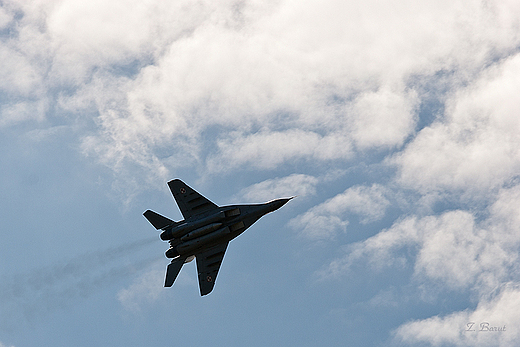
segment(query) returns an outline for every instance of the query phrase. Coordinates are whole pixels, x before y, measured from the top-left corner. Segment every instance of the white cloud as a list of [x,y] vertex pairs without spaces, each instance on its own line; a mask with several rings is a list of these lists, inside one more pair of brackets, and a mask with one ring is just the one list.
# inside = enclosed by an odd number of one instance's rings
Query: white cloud
[[2,101],[0,105],[0,127],[12,125],[25,120],[43,120],[45,116],[45,112],[48,108],[49,100],[45,97],[43,76],[45,68],[34,63],[33,58],[29,57],[16,46],[0,39],[0,60],[2,63],[0,66],[0,97],[2,97]]
[[[73,88],[61,96],[59,106],[68,105],[68,109],[99,111],[99,130],[86,140],[87,150],[115,169],[133,171],[136,165],[154,171],[162,161],[162,170],[171,170],[188,163],[201,167],[230,169],[245,164],[254,168],[272,169],[295,159],[330,160],[352,158],[352,144],[360,151],[400,146],[413,133],[420,96],[409,84],[413,78],[436,79],[435,72],[453,71],[446,83],[457,87],[461,80],[468,81],[492,58],[505,56],[519,44],[516,28],[519,9],[515,2],[487,2],[485,7],[480,1],[434,1],[418,4],[412,1],[393,2],[369,1],[362,5],[338,1],[297,3],[290,1],[277,1],[270,3],[221,1],[164,3],[148,0],[129,5],[125,2],[91,2],[82,5],[72,1],[11,4],[25,14],[19,24],[20,36],[9,41],[9,47],[15,47],[28,68],[16,69],[16,78],[3,71],[24,88],[37,91],[42,79],[54,89]],[[204,132],[217,126],[217,147],[208,152],[201,150]],[[120,77],[125,69],[135,71],[132,79]],[[48,95],[40,93],[36,98],[52,102]],[[247,148],[240,154],[234,146],[245,144]],[[13,110],[8,119],[15,119],[19,111]],[[279,152],[268,158],[275,146]],[[186,153],[180,158],[175,154]]]
[[0,90],[12,94],[24,97],[31,97],[39,86],[41,82],[40,70],[30,62],[26,57],[10,47],[9,46],[0,44],[0,58],[4,65],[4,67],[0,69]]
[[480,292],[488,291],[505,281],[518,280],[518,251],[520,244],[518,209],[520,205],[520,185],[501,191],[496,201],[489,209],[489,218],[477,223],[473,214],[462,210],[449,211],[439,216],[430,216],[419,218],[413,216],[397,222],[390,228],[364,241],[351,246],[348,253],[342,258],[335,260],[320,274],[325,277],[334,276],[342,276],[348,272],[354,262],[367,261],[376,270],[393,266],[413,263],[415,280],[419,282],[436,283],[442,287],[457,290],[471,289]]
[[332,159],[348,159],[352,154],[349,140],[340,134],[333,133],[323,136],[314,132],[294,129],[281,132],[275,132],[265,131],[245,136],[237,135],[218,142],[219,153],[208,159],[208,169],[215,172],[226,171],[232,168],[247,166],[262,169],[272,169],[288,161],[301,158],[317,160]]
[[255,184],[240,191],[238,195],[247,201],[252,202],[268,201],[276,198],[296,196],[303,197],[315,194],[318,181],[318,179],[312,176],[301,174],[294,174],[281,178],[271,179]]
[[517,92],[520,88],[520,53],[506,60],[498,62],[483,73],[482,77],[457,93],[447,102],[446,119],[422,130],[403,152],[396,156],[395,161],[399,168],[399,181],[402,185],[416,189],[423,193],[434,191],[486,191],[499,187],[513,178],[520,171],[520,118],[518,114],[520,103]]
[[357,186],[346,189],[343,193],[339,194],[323,203],[312,208],[303,214],[292,219],[289,224],[294,230],[300,230],[301,234],[307,237],[315,239],[332,239],[339,232],[345,232],[349,222],[345,219],[348,212],[353,213],[360,216],[361,223],[366,224],[381,219],[390,203],[386,197],[387,191],[382,185],[375,184],[370,187],[362,186]]
[[[30,2],[20,7],[29,18],[45,24],[45,28],[36,34],[46,40],[46,53],[53,58],[49,76],[58,83],[80,85],[88,79],[95,69],[104,68],[109,70],[116,65],[124,66],[135,63],[142,64],[154,59],[163,54],[165,47],[172,41],[187,34],[207,18],[218,5],[212,5],[212,2],[202,2],[187,7],[185,2],[166,3],[152,0],[136,1],[114,1],[108,2],[96,0],[87,2],[65,1],[58,1],[41,3],[36,1]],[[32,41],[25,44],[42,46],[42,43]]]
[[397,265],[401,266],[408,262],[407,261],[405,254],[397,252],[403,248],[413,246],[419,241],[420,236],[418,233],[417,222],[417,218],[409,218],[394,224],[389,230],[385,230],[370,238],[364,241],[350,245],[348,252],[345,256],[332,261],[325,269],[320,272],[321,277],[327,278],[343,276],[349,273],[350,269],[354,262],[362,260],[367,260],[373,269],[379,270],[383,268]]
[[[435,79],[436,72],[451,71],[446,83],[455,87],[472,80],[491,59],[507,56],[520,43],[517,28],[520,9],[516,2],[445,1],[413,2],[367,1],[363,5],[334,0],[305,2],[273,1],[268,3],[252,1],[237,3],[231,0],[169,3],[150,0],[127,3],[121,1],[80,3],[69,1],[4,2],[0,22],[15,29],[17,34],[0,40],[0,55],[8,58],[9,63],[0,67],[0,79],[14,96],[2,105],[2,125],[33,119],[42,120],[49,109],[97,115],[98,131],[85,138],[84,149],[118,172],[134,172],[137,167],[167,175],[170,170],[192,164],[209,173],[238,167],[272,169],[296,159],[329,161],[352,158],[355,151],[399,147],[413,133],[421,97],[412,81]],[[438,169],[430,178],[443,184],[471,180],[473,168],[489,158],[493,164],[516,154],[514,148],[503,148],[480,154],[482,158],[463,164],[452,180],[437,174],[450,165],[433,161]],[[421,163],[405,165],[406,158],[415,159],[411,145],[402,158],[402,178],[421,188],[435,183],[413,182]],[[488,172],[481,179],[501,180],[516,169],[515,165]],[[486,149],[493,138],[489,134],[474,140]],[[472,148],[461,146],[452,153],[453,161],[458,161],[457,151],[466,152]],[[218,144],[209,151],[201,149],[207,141]],[[448,134],[448,142],[453,131],[439,127],[439,132]],[[204,134],[217,128],[210,141]],[[510,111],[516,107],[509,97]],[[416,143],[428,134],[425,130]],[[15,10],[23,14],[15,19]],[[435,135],[442,143],[442,134]]]
[[0,30],[1,30],[8,26],[8,24],[12,21],[13,17],[13,14],[11,13],[6,9],[2,7],[0,7]]
[[413,91],[406,92],[391,90],[386,86],[376,92],[370,91],[364,93],[357,98],[350,111],[353,117],[352,134],[358,148],[363,149],[373,147],[390,147],[402,145],[407,136],[413,132],[416,118],[415,114],[419,102],[417,93]]
[[338,203],[340,209],[345,209],[361,216],[361,223],[366,224],[380,219],[384,216],[386,209],[391,203],[384,197],[388,192],[386,188],[378,184],[374,184],[370,187],[362,186],[357,186],[347,189],[344,193],[333,198],[330,202],[332,204]]
[[517,286],[505,286],[496,297],[488,299],[482,298],[475,310],[466,310],[453,313],[444,317],[436,316],[403,324],[395,332],[395,341],[402,345],[415,345],[419,344],[433,346],[497,346],[502,347],[517,346],[520,334],[517,328],[520,323],[520,291]]

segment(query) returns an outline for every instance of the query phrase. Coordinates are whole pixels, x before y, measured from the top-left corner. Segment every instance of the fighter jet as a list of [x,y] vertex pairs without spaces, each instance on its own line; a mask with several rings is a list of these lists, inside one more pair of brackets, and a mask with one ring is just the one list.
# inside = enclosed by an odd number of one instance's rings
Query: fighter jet
[[265,214],[277,210],[288,202],[291,198],[278,199],[262,204],[218,206],[178,179],[167,182],[169,187],[185,220],[176,222],[149,209],[142,214],[157,230],[162,229],[161,240],[170,242],[170,247],[165,254],[167,258],[172,258],[171,262],[167,267],[164,287],[171,287],[184,264],[196,259],[200,292],[201,296],[209,294],[213,289],[218,272],[229,242],[242,233]]

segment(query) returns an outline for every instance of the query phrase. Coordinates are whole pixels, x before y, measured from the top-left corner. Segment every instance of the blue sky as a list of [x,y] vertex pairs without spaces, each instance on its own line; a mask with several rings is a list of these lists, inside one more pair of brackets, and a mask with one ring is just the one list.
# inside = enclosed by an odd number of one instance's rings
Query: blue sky
[[[520,4],[516,1],[230,1],[31,1],[0,1],[0,217],[2,221],[0,249],[0,346],[185,345],[284,346],[515,346],[520,339],[520,114]],[[256,203],[280,197],[299,195],[280,210],[265,217],[230,244],[212,294],[200,298],[194,262],[185,265],[173,288],[163,288],[167,246],[141,214],[149,208],[176,220],[182,218],[165,184],[178,177],[217,204]]]

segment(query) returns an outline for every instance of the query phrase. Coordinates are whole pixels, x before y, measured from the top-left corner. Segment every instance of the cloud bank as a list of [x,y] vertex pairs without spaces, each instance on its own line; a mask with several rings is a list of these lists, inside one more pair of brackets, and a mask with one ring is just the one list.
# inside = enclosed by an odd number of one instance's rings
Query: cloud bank
[[[397,161],[402,167],[402,179],[407,181],[419,164],[403,165],[429,134],[439,140],[450,133],[450,141],[469,150],[456,139],[457,114],[467,114],[463,107],[477,109],[494,100],[492,95],[471,107],[471,92],[485,94],[486,82],[495,75],[510,76],[506,70],[515,68],[515,59],[505,63],[500,60],[513,53],[518,45],[518,9],[514,2],[444,1],[431,1],[419,6],[412,1],[392,2],[371,1],[360,4],[333,1],[297,3],[278,1],[266,3],[226,1],[166,4],[153,1],[141,1],[132,6],[122,1],[79,4],[72,1],[28,2],[21,3],[7,1],[2,8],[1,23],[3,30],[0,54],[13,63],[3,65],[1,89],[10,95],[1,110],[1,124],[7,125],[31,119],[42,121],[50,117],[49,110],[58,110],[67,118],[79,113],[94,114],[99,131],[83,138],[83,150],[115,170],[122,171],[133,165],[154,170],[160,178],[184,165],[200,165],[202,170],[226,170],[238,166],[271,169],[297,159],[325,161],[351,158],[356,151],[400,147],[414,133],[425,84],[445,76],[439,88],[449,90],[470,83],[495,60],[501,63],[481,78],[480,87],[468,88],[465,101],[448,103],[455,117],[449,124],[437,124],[438,136],[424,131]],[[206,140],[203,134],[211,131],[213,140]],[[204,149],[209,143],[216,146],[208,152]],[[439,171],[446,164],[435,163]],[[478,121],[475,115],[468,120]],[[456,100],[465,96],[459,93]]]

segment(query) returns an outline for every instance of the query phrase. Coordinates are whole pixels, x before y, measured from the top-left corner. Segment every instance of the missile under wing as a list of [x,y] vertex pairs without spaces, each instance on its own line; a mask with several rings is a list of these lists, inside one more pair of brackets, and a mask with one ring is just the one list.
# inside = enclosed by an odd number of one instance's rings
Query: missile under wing
[[143,212],[146,219],[157,229],[162,230],[161,239],[170,243],[170,247],[166,252],[166,257],[173,258],[166,271],[165,287],[172,286],[184,263],[196,259],[200,292],[202,296],[211,292],[226,250],[230,241],[242,233],[250,226],[265,214],[276,210],[293,198],[278,199],[262,204],[218,206],[178,179],[167,182],[177,204],[185,220],[177,222],[150,210]]

